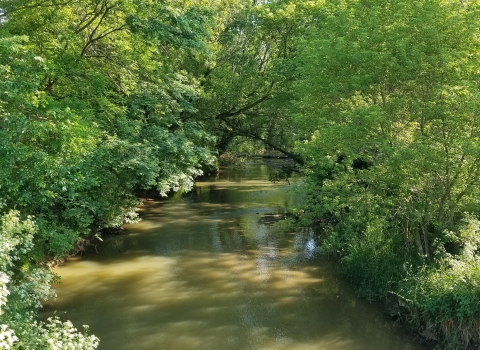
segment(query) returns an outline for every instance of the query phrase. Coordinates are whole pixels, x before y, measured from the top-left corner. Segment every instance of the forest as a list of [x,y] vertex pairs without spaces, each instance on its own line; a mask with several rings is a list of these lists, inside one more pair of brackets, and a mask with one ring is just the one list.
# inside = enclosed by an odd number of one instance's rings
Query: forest
[[291,170],[303,175],[306,198],[298,225],[316,227],[322,238],[321,252],[337,260],[341,270],[364,298],[385,302],[398,317],[428,338],[437,340],[442,349],[477,349],[480,345],[480,51],[480,1],[474,0],[97,0],[0,0],[0,349],[95,349],[99,339],[55,317],[44,321],[39,315],[43,301],[53,296],[50,285],[58,279],[50,270],[50,262],[77,253],[107,230],[135,221],[140,192],[153,190],[161,196],[193,187],[195,178],[237,155],[272,151],[290,157],[296,164]]

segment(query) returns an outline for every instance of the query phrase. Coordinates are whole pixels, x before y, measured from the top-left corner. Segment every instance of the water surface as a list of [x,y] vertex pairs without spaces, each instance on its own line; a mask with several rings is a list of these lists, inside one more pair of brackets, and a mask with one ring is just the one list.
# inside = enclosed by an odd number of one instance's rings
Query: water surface
[[414,350],[425,349],[412,334],[406,334],[399,325],[375,306],[355,297],[354,293],[336,274],[330,263],[316,253],[312,232],[282,233],[265,224],[266,213],[284,214],[286,207],[294,205],[297,197],[291,190],[294,186],[268,183],[269,168],[262,165],[249,165],[247,169],[224,171],[218,176],[202,179],[191,193],[160,201],[148,201],[140,208],[141,222],[127,226],[127,233],[112,239],[99,253],[70,261],[55,271],[62,276],[62,284],[56,286],[58,298],[46,307],[48,312],[55,310],[63,318],[72,320],[77,327],[88,323],[92,332],[101,338],[99,350],[155,350],[228,349],[303,350],[361,350],[365,349]]

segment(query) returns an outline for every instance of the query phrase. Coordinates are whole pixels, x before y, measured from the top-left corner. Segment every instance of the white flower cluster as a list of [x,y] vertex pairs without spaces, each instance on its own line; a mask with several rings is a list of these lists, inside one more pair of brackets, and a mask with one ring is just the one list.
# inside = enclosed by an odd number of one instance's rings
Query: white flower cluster
[[0,326],[0,349],[5,349],[7,350],[13,348],[14,343],[19,339],[17,338],[12,330],[8,329],[8,325],[2,324]]
[[57,296],[54,290],[50,288],[53,277],[52,273],[47,268],[38,267],[31,270],[24,280],[22,280],[12,287],[11,292],[24,300],[24,303],[34,308],[42,308],[41,302]]
[[[57,317],[48,318],[48,323],[44,329],[41,337],[39,346],[49,350],[92,350],[98,347],[99,341],[97,337],[93,335],[87,336],[79,332],[70,321],[64,322],[60,321]],[[84,326],[85,330],[88,330],[88,327]]]
[[7,298],[9,294],[9,290],[7,289],[7,285],[9,281],[9,277],[3,272],[0,272],[0,315],[2,315],[3,311],[2,311],[7,302]]
[[0,217],[0,323],[0,349],[13,349],[20,338],[25,349],[68,350],[91,350],[97,347],[99,341],[97,337],[78,332],[69,321],[63,323],[57,318],[49,319],[47,324],[37,321],[36,309],[42,307],[41,302],[55,296],[54,291],[50,287],[55,275],[47,268],[38,266],[21,267],[22,274],[14,273],[20,269],[20,262],[25,260],[27,254],[33,247],[33,237],[37,227],[31,217],[21,220],[19,211],[12,211]]

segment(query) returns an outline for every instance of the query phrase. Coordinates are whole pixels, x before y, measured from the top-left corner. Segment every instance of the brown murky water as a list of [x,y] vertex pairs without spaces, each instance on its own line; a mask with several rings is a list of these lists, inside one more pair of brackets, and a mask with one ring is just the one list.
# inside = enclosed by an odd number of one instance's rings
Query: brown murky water
[[218,176],[201,180],[191,193],[162,201],[149,201],[141,209],[142,222],[127,226],[128,233],[113,240],[98,254],[71,261],[56,270],[64,282],[56,287],[58,298],[47,306],[47,313],[55,310],[62,318],[72,320],[77,327],[86,324],[101,339],[100,350],[174,350],[282,349],[289,350],[363,350],[380,349],[422,350],[418,339],[406,334],[395,322],[375,306],[357,298],[348,286],[337,277],[330,263],[316,253],[315,243],[310,233],[284,234],[267,227],[261,218],[267,213],[283,213],[287,205],[295,204],[295,196],[290,190],[293,186],[268,183],[269,168],[262,165],[251,165],[242,171],[225,171]]

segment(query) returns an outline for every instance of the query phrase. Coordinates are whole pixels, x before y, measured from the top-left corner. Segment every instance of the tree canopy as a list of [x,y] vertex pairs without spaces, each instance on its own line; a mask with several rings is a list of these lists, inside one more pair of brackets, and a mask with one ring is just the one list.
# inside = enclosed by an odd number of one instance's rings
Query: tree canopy
[[[381,1],[377,0],[300,0],[252,1],[230,0],[0,0],[0,300],[0,331],[8,346],[44,348],[63,330],[74,335],[88,349],[96,347],[97,339],[77,332],[71,324],[53,320],[32,330],[35,315],[28,313],[50,294],[48,286],[55,278],[43,264],[46,258],[63,257],[106,228],[134,220],[139,191],[153,190],[164,196],[173,190],[189,189],[203,169],[215,166],[215,157],[226,151],[274,150],[292,158],[305,176],[307,198],[301,223],[321,226],[324,251],[338,255],[346,273],[367,297],[387,299],[387,294],[401,300],[414,320],[447,339],[446,346],[476,347],[480,340],[474,319],[480,312],[476,299],[480,293],[474,282],[478,275],[480,169],[479,4],[476,0]],[[451,322],[471,335],[462,338],[447,322]],[[458,279],[467,281],[464,287],[455,283]],[[16,312],[31,316],[16,319]],[[27,290],[32,302],[24,303]]]
[[[0,207],[4,229],[17,233],[1,247],[12,255],[5,265],[5,284],[11,294],[1,321],[11,327],[20,341],[19,346],[39,349],[47,346],[48,336],[35,335],[25,324],[34,323],[32,318],[17,320],[14,315],[21,309],[21,291],[27,289],[30,280],[41,272],[44,289],[52,278],[48,270],[38,265],[48,256],[59,258],[71,251],[79,241],[103,228],[121,225],[125,221],[136,220],[137,191],[154,188],[162,195],[181,187],[189,189],[202,167],[213,163],[213,140],[199,121],[191,116],[196,110],[193,103],[200,95],[200,85],[195,75],[187,70],[187,62],[209,56],[208,45],[216,24],[223,16],[219,9],[198,6],[193,2],[175,3],[148,1],[96,0],[57,1],[53,0],[3,1],[0,29],[0,115]],[[24,235],[21,226],[22,220],[29,220],[29,247],[14,237]],[[59,326],[70,330],[70,325],[51,323],[52,337]],[[46,295],[41,293],[33,297],[35,307]]]
[[[317,13],[318,21],[299,44],[296,114],[297,127],[311,131],[311,136],[302,143],[297,143],[297,150],[306,160],[309,176],[309,208],[312,220],[320,220],[328,234],[323,247],[327,250],[340,252],[346,273],[361,287],[361,291],[370,298],[395,294],[411,313],[420,312],[423,316],[413,320],[425,325],[454,348],[477,346],[480,339],[464,320],[479,311],[472,304],[480,291],[466,281],[468,292],[454,283],[454,277],[465,281],[475,277],[479,267],[476,253],[478,248],[479,186],[479,87],[478,83],[479,45],[478,3],[455,1],[360,1],[326,1]],[[460,334],[445,325],[450,322],[472,335],[460,340]]]

